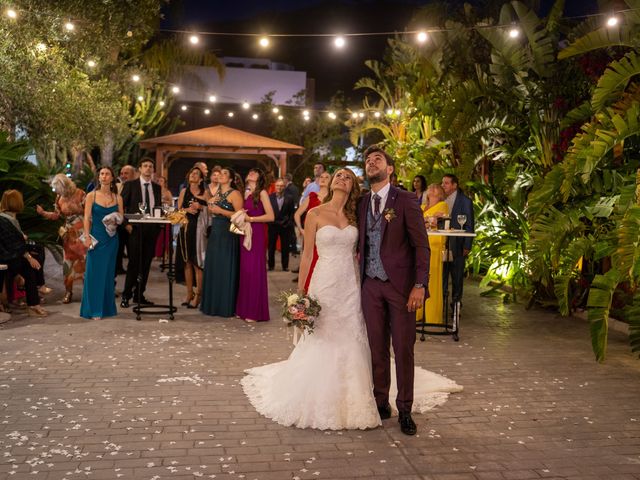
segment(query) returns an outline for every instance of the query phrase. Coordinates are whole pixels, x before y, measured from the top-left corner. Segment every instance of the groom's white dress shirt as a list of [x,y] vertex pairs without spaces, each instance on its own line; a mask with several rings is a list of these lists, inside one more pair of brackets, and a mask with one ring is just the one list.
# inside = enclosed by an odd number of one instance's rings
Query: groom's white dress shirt
[[[381,199],[380,203],[380,207],[381,211],[379,213],[383,212],[385,207],[391,184],[389,183],[376,193]],[[375,206],[374,196],[375,194],[372,189],[371,194],[370,208],[373,214],[376,215]]]

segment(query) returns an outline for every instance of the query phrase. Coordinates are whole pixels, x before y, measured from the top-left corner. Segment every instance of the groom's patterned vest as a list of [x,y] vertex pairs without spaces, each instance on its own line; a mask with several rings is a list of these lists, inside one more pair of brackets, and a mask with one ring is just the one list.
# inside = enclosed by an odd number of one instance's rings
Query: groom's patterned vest
[[365,272],[368,277],[373,278],[378,278],[384,281],[388,280],[388,276],[385,271],[380,256],[380,251],[382,239],[382,232],[381,225],[384,220],[381,213],[376,220],[373,214],[371,206],[369,204],[367,207],[366,242],[367,247],[365,260],[366,260]]

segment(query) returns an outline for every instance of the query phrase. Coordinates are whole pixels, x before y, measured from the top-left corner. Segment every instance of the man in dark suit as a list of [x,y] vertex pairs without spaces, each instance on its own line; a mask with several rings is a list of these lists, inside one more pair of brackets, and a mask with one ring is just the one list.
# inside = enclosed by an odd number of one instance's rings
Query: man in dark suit
[[396,400],[401,431],[407,435],[415,435],[417,428],[411,416],[414,385],[414,345],[416,338],[415,313],[429,295],[427,289],[429,273],[430,248],[421,210],[414,195],[391,185],[390,177],[394,170],[394,160],[381,148],[372,145],[365,152],[365,170],[372,190],[360,199],[358,209],[360,278],[362,282],[362,306],[371,351],[375,400],[382,420],[390,418],[389,390],[391,381],[390,343],[394,351],[398,392]]
[[269,242],[268,265],[269,270],[273,270],[275,265],[275,254],[277,239],[280,237],[282,270],[288,272],[288,266],[291,238],[293,235],[293,216],[295,212],[295,208],[294,199],[285,193],[285,183],[283,179],[278,179],[275,184],[275,192],[270,195],[270,199],[275,216],[274,221],[268,224]]
[[[144,297],[144,293],[154,252],[154,246],[161,227],[153,224],[145,225],[136,225],[130,224],[125,220],[125,227],[129,234],[129,242],[127,246],[129,260],[127,270],[124,289],[122,295],[121,308],[128,308],[132,296],[134,302],[148,305],[153,304]],[[154,170],[154,163],[151,158],[145,157],[140,161],[139,168],[140,175],[138,179],[130,180],[124,183],[121,194],[123,198],[124,212],[130,214],[140,213],[139,204],[144,202],[146,206],[146,213],[153,213],[153,208],[162,206],[161,186],[151,181]],[[140,276],[140,284],[138,287],[138,276]]]
[[[453,303],[462,301],[464,271],[466,258],[471,250],[472,242],[472,237],[465,237],[459,238],[451,237],[449,240],[449,249],[452,255],[452,262],[445,262],[443,272],[443,289],[447,289],[450,275],[452,286],[452,299]],[[451,221],[450,226],[454,229],[461,229],[458,219],[458,215],[466,215],[466,220],[463,225],[464,230],[471,233],[474,232],[474,215],[472,202],[458,187],[458,178],[452,174],[447,174],[443,176],[441,184],[446,196],[445,201],[449,208]]]

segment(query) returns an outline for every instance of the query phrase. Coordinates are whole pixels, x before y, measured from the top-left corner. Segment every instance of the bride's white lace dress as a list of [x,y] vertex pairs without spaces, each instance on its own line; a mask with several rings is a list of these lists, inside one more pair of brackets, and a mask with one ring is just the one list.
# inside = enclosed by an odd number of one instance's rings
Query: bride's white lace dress
[[[302,338],[287,360],[247,370],[247,374],[241,382],[247,397],[259,413],[283,425],[304,428],[331,429],[363,429],[376,427],[381,424],[373,395],[371,359],[360,301],[360,288],[354,256],[359,231],[351,225],[342,230],[334,226],[326,226],[319,229],[316,235],[316,245],[319,257],[309,287],[309,293],[317,298],[322,308],[313,333]],[[423,412],[445,402],[450,392],[463,390],[454,381],[416,367],[413,411]],[[393,383],[390,396],[392,405],[396,390]]]

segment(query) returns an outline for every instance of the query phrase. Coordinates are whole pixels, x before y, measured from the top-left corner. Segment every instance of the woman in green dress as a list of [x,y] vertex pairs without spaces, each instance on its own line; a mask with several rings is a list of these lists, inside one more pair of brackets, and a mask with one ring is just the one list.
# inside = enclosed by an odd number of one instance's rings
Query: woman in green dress
[[236,299],[238,287],[239,255],[239,245],[240,237],[229,230],[231,216],[243,207],[243,195],[238,191],[235,180],[236,176],[234,171],[229,168],[222,168],[219,175],[219,190],[208,202],[208,209],[213,216],[205,259],[203,277],[201,311],[206,315],[225,317],[233,317],[235,313]]

